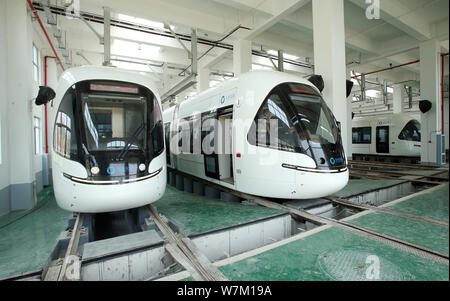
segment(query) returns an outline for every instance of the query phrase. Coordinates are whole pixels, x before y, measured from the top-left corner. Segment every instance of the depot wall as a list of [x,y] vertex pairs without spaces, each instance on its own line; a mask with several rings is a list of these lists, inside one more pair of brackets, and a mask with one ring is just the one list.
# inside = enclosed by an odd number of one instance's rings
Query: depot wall
[[[45,145],[45,117],[43,107],[35,107],[34,101],[40,84],[34,80],[32,59],[33,43],[40,51],[41,63],[39,67],[39,72],[43,82],[44,57],[48,52],[45,42],[38,32],[37,23],[32,21],[26,1],[18,1],[0,0],[0,67],[0,119],[0,215],[13,211],[33,208],[36,204],[36,194],[43,189],[44,184],[42,158]],[[34,133],[35,121],[37,121],[40,135],[36,136],[39,141],[40,149],[36,154],[35,149],[35,137]]]

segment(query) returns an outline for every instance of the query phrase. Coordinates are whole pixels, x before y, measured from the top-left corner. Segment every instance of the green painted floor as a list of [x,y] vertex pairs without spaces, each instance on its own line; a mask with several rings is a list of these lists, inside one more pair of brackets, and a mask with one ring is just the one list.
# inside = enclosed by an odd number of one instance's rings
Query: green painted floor
[[[293,281],[368,280],[366,273],[370,271],[369,267],[374,261],[367,260],[374,254],[380,264],[379,280],[407,281],[411,280],[426,281],[449,281],[449,267],[394,248],[382,243],[371,240],[333,227],[299,240],[263,253],[220,268],[223,274],[233,281]],[[352,219],[350,223],[398,238],[445,254],[449,254],[449,228],[392,215],[375,212]],[[449,211],[449,189],[447,185],[430,193],[426,193],[390,207],[390,209],[406,212],[416,215],[448,221]],[[352,180],[350,184],[352,193],[361,185],[366,188],[366,181]]]
[[[375,280],[390,281],[449,281],[449,267],[445,265],[404,252],[389,246],[333,227],[288,244],[226,266],[220,267],[220,271],[231,281],[359,281],[373,280],[372,278],[378,276]],[[379,271],[379,273],[370,273],[373,271]]]
[[14,212],[0,217],[0,278],[16,275],[22,273],[40,269],[46,264],[51,252],[54,248],[58,238],[62,231],[66,229],[68,220],[73,214],[58,208],[51,189],[46,189],[38,194],[38,203],[35,209],[26,211]]
[[239,203],[223,201],[200,196],[190,193],[182,192],[172,187],[168,186],[166,192],[162,199],[154,204],[160,213],[165,216],[182,230],[187,235],[196,234],[239,224],[284,213],[284,211],[266,208],[254,205],[244,205]]
[[377,212],[365,215],[353,220],[349,221],[349,223],[384,234],[400,239],[404,241],[428,248],[429,249],[440,252],[440,253],[449,254],[449,232],[448,228],[441,226],[415,220],[403,217],[382,213]]
[[385,180],[363,179],[351,179],[346,187],[337,193],[333,194],[333,197],[337,197],[342,198],[348,197],[352,195],[359,194],[369,190],[376,189],[388,186],[395,185],[405,181],[403,180]]
[[427,193],[413,198],[389,207],[390,209],[424,217],[447,222],[449,221],[449,186],[447,185],[431,193]]

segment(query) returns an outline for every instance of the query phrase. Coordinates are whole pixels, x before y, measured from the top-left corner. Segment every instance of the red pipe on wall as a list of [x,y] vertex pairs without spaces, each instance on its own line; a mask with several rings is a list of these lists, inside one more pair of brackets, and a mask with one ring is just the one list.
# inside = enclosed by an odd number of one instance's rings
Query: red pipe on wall
[[[48,113],[47,104],[45,104],[45,148],[47,155],[48,153]],[[48,85],[47,78],[47,63],[48,59],[56,59],[56,57],[52,56],[45,56],[44,59],[44,85],[46,86]]]
[[[38,22],[51,48],[54,54],[54,56],[53,57],[47,56],[45,58],[45,85],[47,85],[47,59],[49,58],[53,58],[57,60],[63,71],[65,71],[65,69],[59,57],[43,24],[39,16],[39,15],[31,1],[32,0],[27,0],[27,2],[31,10]],[[47,103],[45,106],[45,137],[46,149],[46,153],[48,153],[48,116]]]
[[38,13],[35,9],[31,1],[32,0],[27,0],[28,3],[32,11],[38,22],[39,23],[42,30],[47,39],[54,54],[57,60],[63,71],[65,71],[65,69],[54,47],[46,30],[40,18]]

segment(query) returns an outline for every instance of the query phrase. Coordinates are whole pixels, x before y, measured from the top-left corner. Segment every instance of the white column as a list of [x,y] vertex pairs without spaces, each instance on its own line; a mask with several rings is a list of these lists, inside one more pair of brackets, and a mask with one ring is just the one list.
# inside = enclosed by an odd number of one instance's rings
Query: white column
[[351,137],[348,132],[351,127],[348,116],[351,112],[346,98],[346,67],[344,13],[344,7],[343,0],[312,0],[313,12],[314,53],[315,74],[321,75],[324,78],[325,88],[323,92],[324,98],[327,103],[332,110],[336,118],[342,124],[342,136],[344,148],[347,156],[351,156]]
[[432,104],[432,108],[429,112],[422,114],[421,123],[422,142],[421,161],[424,163],[437,163],[437,135],[441,133],[441,116],[440,112],[441,108],[440,89],[440,43],[436,40],[431,40],[420,44],[420,61],[421,71],[420,78],[421,100],[429,100]]
[[197,82],[197,90],[199,93],[204,91],[208,89],[209,88],[210,80],[210,69],[206,68],[200,68],[198,72]]
[[32,92],[30,88],[33,82],[32,69],[32,50],[31,35],[29,27],[30,18],[27,14],[26,1],[6,1],[6,14],[7,42],[7,68],[8,72],[7,83],[7,99],[9,106],[8,114],[15,117],[9,119],[8,129],[9,133],[9,155],[11,187],[11,210],[28,209],[34,205],[33,188],[34,175],[33,172],[33,143],[31,114],[32,110],[32,98],[37,95],[31,96]]
[[404,86],[402,85],[395,85],[393,88],[394,92],[393,93],[393,108],[394,114],[399,114],[404,112],[403,97],[403,92]]
[[56,91],[58,82],[58,66],[55,59],[48,59],[47,72],[47,86],[51,87],[52,88]]
[[233,58],[234,73],[236,77],[237,76],[248,71],[252,70],[252,42],[247,40],[239,40],[234,43]]

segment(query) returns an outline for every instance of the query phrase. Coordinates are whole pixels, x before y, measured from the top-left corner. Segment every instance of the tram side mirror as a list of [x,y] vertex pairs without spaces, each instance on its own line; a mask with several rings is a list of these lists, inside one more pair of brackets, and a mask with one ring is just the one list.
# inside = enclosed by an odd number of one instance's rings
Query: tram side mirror
[[420,111],[424,114],[426,113],[432,109],[432,103],[430,101],[426,100],[423,100],[419,102],[419,107]]
[[347,99],[351,94],[354,84],[352,81],[348,80],[346,82],[346,91],[347,95],[346,93],[347,97],[346,95]]
[[341,122],[337,121],[337,126],[339,130],[340,132],[342,128],[342,126]]
[[320,92],[322,92],[324,88],[324,81],[322,76],[320,75],[314,75],[310,77],[309,76],[308,81],[309,81],[316,87],[318,88]]
[[56,95],[55,91],[51,88],[47,86],[40,86],[38,95],[35,101],[35,104],[38,106],[46,104],[51,101],[56,97]]

